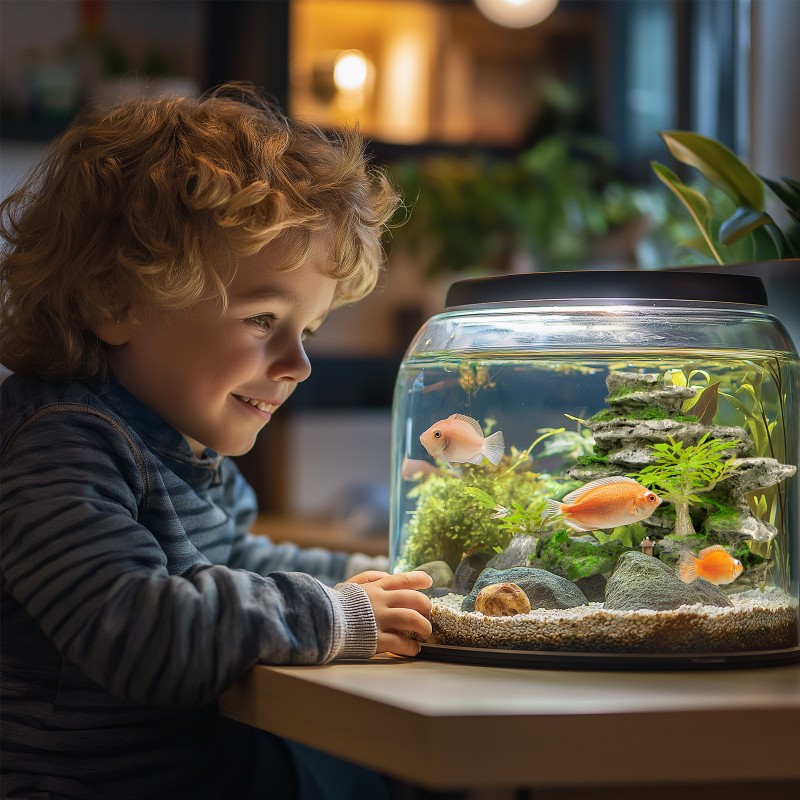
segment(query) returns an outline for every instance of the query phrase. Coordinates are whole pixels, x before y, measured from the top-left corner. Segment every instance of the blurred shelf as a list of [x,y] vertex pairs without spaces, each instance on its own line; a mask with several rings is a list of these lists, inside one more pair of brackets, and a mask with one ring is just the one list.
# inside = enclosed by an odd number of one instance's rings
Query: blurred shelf
[[388,554],[388,536],[364,535],[358,532],[353,525],[345,521],[313,517],[306,517],[265,514],[260,514],[252,527],[252,533],[267,535],[275,543],[287,541],[302,547],[321,547],[335,551],[358,552],[373,556]]

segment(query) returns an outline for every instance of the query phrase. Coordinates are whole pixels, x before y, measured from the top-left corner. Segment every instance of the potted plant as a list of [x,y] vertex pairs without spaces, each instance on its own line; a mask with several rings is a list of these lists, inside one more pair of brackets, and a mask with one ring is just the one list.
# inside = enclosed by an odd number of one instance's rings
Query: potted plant
[[665,131],[660,134],[673,157],[678,161],[698,171],[708,184],[703,191],[685,183],[669,168],[657,162],[650,162],[655,174],[680,200],[694,220],[699,236],[686,243],[694,266],[712,272],[726,271],[759,276],[764,282],[770,302],[769,310],[787,326],[796,344],[800,346],[800,201],[800,182],[787,177],[777,180],[756,175],[729,149],[715,140],[688,131]]
[[[716,141],[685,130],[659,133],[670,151],[678,161],[697,169],[728,203],[718,196],[716,209],[707,195],[683,183],[673,171],[659,162],[650,162],[655,174],[680,200],[689,211],[699,230],[701,236],[689,244],[700,253],[720,264],[741,262],[744,256],[751,261],[797,259],[800,253],[800,182],[789,178],[774,180],[757,176],[729,149]],[[766,187],[785,205],[787,222],[781,225],[769,208]]]
[[601,138],[562,133],[543,138],[513,157],[504,157],[489,153],[442,154],[397,162],[391,168],[393,178],[408,200],[409,210],[401,224],[392,230],[392,247],[405,248],[416,261],[427,279],[463,274],[572,269],[588,260],[599,244],[614,236],[622,239],[622,251],[626,241],[638,239],[641,225],[646,223],[652,193],[613,178],[614,157],[610,145]]

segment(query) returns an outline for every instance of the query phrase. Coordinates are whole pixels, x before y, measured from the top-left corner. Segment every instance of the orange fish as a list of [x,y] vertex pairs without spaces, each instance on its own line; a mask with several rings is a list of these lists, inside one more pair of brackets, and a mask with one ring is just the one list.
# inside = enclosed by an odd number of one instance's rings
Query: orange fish
[[480,464],[485,457],[493,464],[498,464],[502,458],[505,446],[502,432],[498,431],[485,438],[478,421],[462,414],[455,414],[434,424],[420,436],[420,441],[430,455],[449,465],[454,462]]
[[657,495],[631,478],[619,476],[602,478],[588,483],[565,496],[561,502],[550,499],[543,514],[544,517],[559,515],[570,528],[579,531],[604,530],[626,525],[648,518],[663,501]]
[[743,566],[741,562],[733,557],[720,545],[713,545],[700,551],[696,557],[690,553],[683,553],[677,565],[677,574],[683,582],[690,583],[701,577],[714,585],[724,585],[732,582],[743,572]]

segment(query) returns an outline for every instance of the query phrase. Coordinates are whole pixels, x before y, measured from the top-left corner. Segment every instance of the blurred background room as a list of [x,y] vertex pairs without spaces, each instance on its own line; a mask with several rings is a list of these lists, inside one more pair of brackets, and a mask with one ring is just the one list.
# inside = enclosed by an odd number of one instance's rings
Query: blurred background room
[[[273,537],[387,552],[391,407],[396,372],[405,349],[424,319],[441,309],[448,284],[461,278],[511,272],[577,269],[651,269],[716,262],[696,240],[695,222],[677,197],[656,175],[650,161],[663,163],[700,191],[723,218],[734,210],[729,198],[673,158],[659,131],[691,130],[725,145],[759,176],[800,180],[800,105],[798,100],[800,0],[0,0],[0,187],[4,198],[86,101],[106,103],[139,94],[196,94],[226,80],[249,80],[266,89],[290,113],[328,129],[358,123],[373,159],[403,189],[407,206],[386,238],[388,266],[377,293],[354,307],[337,310],[308,347],[314,374],[263,432],[254,451],[239,460],[266,513],[261,524]],[[767,289],[780,300],[773,310],[800,342],[800,273],[799,269]],[[729,263],[778,258],[743,239],[720,252]],[[792,223],[778,197],[768,193],[769,212],[790,231]]]

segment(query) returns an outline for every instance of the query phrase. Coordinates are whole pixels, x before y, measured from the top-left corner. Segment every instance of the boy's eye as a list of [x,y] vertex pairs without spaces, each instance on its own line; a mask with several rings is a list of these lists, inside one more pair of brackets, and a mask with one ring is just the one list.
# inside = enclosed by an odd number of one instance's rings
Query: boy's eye
[[260,314],[248,318],[247,321],[255,325],[262,330],[270,330],[276,319],[275,315],[271,314]]

